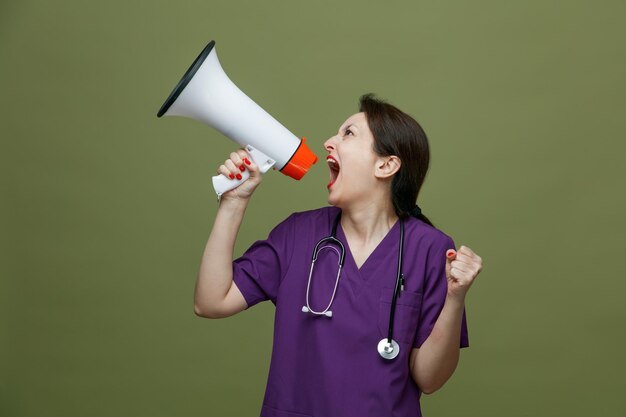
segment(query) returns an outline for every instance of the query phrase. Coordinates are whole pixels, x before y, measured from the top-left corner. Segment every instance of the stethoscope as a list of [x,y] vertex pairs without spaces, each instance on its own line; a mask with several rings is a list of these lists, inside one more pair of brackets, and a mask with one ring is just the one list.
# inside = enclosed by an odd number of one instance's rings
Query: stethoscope
[[[319,316],[332,317],[332,312],[330,308],[334,300],[345,258],[345,248],[341,241],[335,238],[337,227],[341,217],[341,211],[337,217],[332,228],[331,235],[321,239],[316,245],[313,252],[306,293],[306,305],[302,307],[302,312],[307,313],[311,313]],[[310,306],[309,296],[310,286],[315,264],[320,250],[330,248],[336,252],[338,256],[338,270],[332,295],[328,305],[323,311],[315,311]],[[400,223],[400,234],[397,273],[392,302],[389,321],[388,336],[380,341],[377,346],[377,349],[382,358],[390,360],[396,358],[400,352],[400,348],[397,342],[393,338],[393,329],[396,301],[400,292],[404,290],[405,279],[402,273],[402,262],[404,235],[404,224],[402,219],[399,219]],[[327,243],[333,243],[340,247],[340,252],[335,246],[322,246]]]

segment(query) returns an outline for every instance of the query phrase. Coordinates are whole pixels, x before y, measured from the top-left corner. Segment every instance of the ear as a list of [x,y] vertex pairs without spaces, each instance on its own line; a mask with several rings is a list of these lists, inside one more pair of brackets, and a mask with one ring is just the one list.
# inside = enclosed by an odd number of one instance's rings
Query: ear
[[393,155],[392,156],[382,157],[378,159],[376,163],[375,176],[381,179],[389,178],[396,174],[399,170],[401,166],[401,160],[397,156]]

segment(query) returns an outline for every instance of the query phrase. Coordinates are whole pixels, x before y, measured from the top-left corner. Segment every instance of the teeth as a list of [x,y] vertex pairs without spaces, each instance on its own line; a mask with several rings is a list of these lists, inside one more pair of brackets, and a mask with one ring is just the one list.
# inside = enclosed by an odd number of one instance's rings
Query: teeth
[[338,164],[334,159],[328,158],[327,161],[328,165],[333,169],[339,170],[339,166]]

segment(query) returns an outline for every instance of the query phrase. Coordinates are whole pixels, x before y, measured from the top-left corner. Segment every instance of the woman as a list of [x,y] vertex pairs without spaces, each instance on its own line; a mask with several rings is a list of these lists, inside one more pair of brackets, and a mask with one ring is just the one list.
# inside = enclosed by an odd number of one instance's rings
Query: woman
[[[237,188],[223,195],[201,263],[195,294],[196,315],[209,318],[228,317],[269,298],[276,305],[273,352],[261,416],[278,417],[420,416],[419,398],[422,392],[429,394],[440,388],[455,371],[460,348],[469,346],[464,305],[465,295],[482,266],[481,258],[464,245],[456,252],[451,238],[433,226],[415,203],[428,169],[429,153],[427,138],[417,122],[395,107],[369,95],[360,98],[360,112],[349,117],[324,145],[330,170],[328,207],[293,214],[273,229],[266,240],[255,242],[238,260],[232,261],[234,242],[248,202],[261,179],[258,169],[243,149],[236,152],[218,169],[220,173],[236,179],[244,169],[250,170],[250,178]],[[341,243],[329,240],[321,242],[314,268],[311,260],[315,245],[331,234]],[[337,265],[344,252],[344,267]]]

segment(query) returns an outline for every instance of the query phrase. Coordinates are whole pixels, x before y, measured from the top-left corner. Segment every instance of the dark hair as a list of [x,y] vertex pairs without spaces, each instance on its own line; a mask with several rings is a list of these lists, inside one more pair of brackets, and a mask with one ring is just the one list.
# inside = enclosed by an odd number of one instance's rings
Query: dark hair
[[373,151],[380,156],[387,156],[396,155],[401,161],[401,167],[392,180],[391,189],[392,201],[397,215],[403,219],[411,215],[433,226],[432,222],[417,209],[416,201],[428,170],[430,157],[428,140],[425,133],[417,121],[394,106],[376,97],[370,93],[360,97],[359,104],[359,110],[365,113],[368,125],[374,137]]

